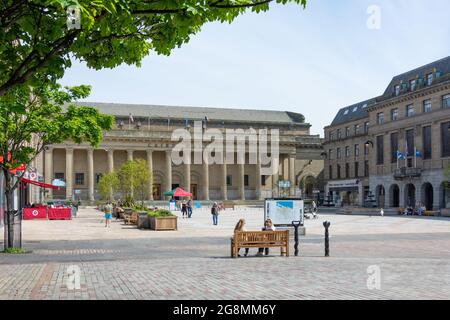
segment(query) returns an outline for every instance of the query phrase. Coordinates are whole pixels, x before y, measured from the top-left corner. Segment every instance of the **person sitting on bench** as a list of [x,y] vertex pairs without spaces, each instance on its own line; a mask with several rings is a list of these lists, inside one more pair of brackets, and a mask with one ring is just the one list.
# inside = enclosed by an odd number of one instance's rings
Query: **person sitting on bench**
[[[274,225],[273,226],[273,222],[270,218],[265,220],[264,226],[262,229],[262,231],[275,231],[276,229]],[[265,254],[266,256],[269,255],[269,248],[259,248],[257,255],[257,256],[261,256],[263,255],[263,251],[265,251]]]
[[[242,219],[239,220],[235,227],[234,231],[247,231],[245,227],[246,221],[246,220],[242,218]],[[245,248],[245,252],[244,256],[247,256],[249,251],[249,248]],[[240,248],[238,250],[238,256],[240,256],[239,254]]]

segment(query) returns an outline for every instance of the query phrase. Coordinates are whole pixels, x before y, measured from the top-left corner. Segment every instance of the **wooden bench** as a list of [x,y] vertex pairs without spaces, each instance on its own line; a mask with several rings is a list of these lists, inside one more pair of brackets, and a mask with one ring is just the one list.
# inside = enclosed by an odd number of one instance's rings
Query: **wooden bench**
[[127,224],[137,224],[138,218],[138,214],[135,212],[134,212],[130,214],[125,214],[124,217],[124,223]]
[[428,210],[424,212],[424,215],[427,216],[437,216],[439,215],[439,211],[430,211]]
[[289,230],[284,230],[280,231],[236,231],[233,238],[231,238],[230,250],[232,259],[238,257],[238,252],[239,248],[265,248],[280,247],[281,251],[281,255],[289,256]]
[[222,209],[231,209],[235,210],[235,205],[232,203],[223,203],[221,206]]

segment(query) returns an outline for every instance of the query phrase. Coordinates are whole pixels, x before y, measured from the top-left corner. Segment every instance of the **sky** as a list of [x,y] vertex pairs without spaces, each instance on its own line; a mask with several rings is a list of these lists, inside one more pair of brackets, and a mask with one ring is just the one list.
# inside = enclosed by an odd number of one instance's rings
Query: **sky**
[[[112,69],[97,71],[88,69],[84,64],[74,61],[72,68],[67,71],[61,82],[66,85],[92,84],[92,94],[84,101],[189,106],[288,111],[301,113],[311,125],[311,134],[323,134],[323,127],[329,125],[340,108],[381,95],[394,76],[450,55],[450,21],[448,17],[450,6],[449,0],[310,0],[305,10],[296,5],[272,5],[269,12],[257,14],[249,13],[239,17],[231,24],[209,23],[184,46],[173,51],[170,56],[159,56],[154,53],[144,59],[140,68],[125,65]],[[367,10],[374,5],[380,9],[379,15]],[[368,27],[368,19],[372,26],[380,26],[376,29]]]

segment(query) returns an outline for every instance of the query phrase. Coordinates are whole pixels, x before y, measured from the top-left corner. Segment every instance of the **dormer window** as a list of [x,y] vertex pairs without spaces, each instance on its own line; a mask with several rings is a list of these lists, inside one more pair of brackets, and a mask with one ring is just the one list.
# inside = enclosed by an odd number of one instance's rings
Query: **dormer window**
[[344,115],[347,115],[349,113],[349,109],[347,109],[344,111]]
[[426,76],[427,86],[431,86],[433,82],[434,78],[433,73],[431,73]]
[[415,79],[414,80],[410,80],[410,90],[413,91],[416,89],[416,85],[417,83]]
[[358,109],[357,105],[356,107],[353,108],[352,112],[356,112]]
[[400,88],[401,90],[400,85],[396,85],[395,88],[395,94],[396,96],[400,95]]

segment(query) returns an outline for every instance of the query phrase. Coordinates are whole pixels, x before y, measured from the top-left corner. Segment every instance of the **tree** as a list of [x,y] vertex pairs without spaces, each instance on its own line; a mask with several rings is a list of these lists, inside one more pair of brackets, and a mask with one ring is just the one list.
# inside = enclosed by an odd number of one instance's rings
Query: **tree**
[[[63,77],[65,70],[71,66],[71,57],[86,62],[88,67],[96,69],[112,68],[124,63],[139,65],[142,59],[152,52],[167,55],[175,48],[189,41],[191,36],[197,33],[205,23],[216,21],[231,23],[235,18],[249,10],[257,13],[267,11],[270,3],[286,4],[291,3],[306,5],[307,0],[125,0],[1,0],[0,5],[0,97],[18,86],[39,84],[43,81],[55,82]],[[80,12],[79,21],[81,27],[68,28],[68,7],[75,4]]]
[[144,206],[144,200],[146,199],[149,192],[149,186],[151,177],[151,173],[148,168],[147,162],[142,159],[136,159],[138,160],[129,161],[122,165],[119,171],[120,186],[122,194],[125,198],[125,203],[128,207],[134,205],[134,195],[136,194],[141,202],[141,206]]
[[98,185],[98,190],[102,198],[108,200],[108,201],[112,201],[114,197],[114,193],[118,190],[120,184],[118,176],[115,172],[109,172],[111,173],[104,174],[100,179]]
[[3,129],[0,133],[0,154],[2,158],[0,162],[0,167],[5,179],[6,217],[5,249],[14,247],[14,232],[13,227],[14,215],[19,213],[13,211],[13,195],[18,186],[25,170],[15,172],[21,165],[28,165],[49,145],[71,140],[77,143],[87,142],[96,147],[103,139],[103,130],[112,129],[113,117],[101,114],[95,108],[70,105],[71,101],[82,98],[87,97],[91,88],[87,86],[69,87],[62,88],[59,84],[43,84],[34,87],[22,86],[9,90],[7,94],[0,98],[0,125]]

